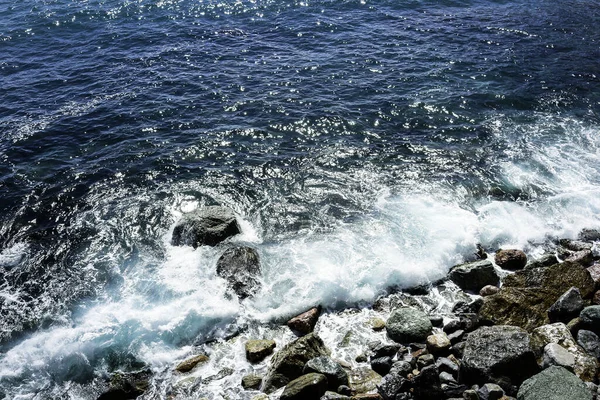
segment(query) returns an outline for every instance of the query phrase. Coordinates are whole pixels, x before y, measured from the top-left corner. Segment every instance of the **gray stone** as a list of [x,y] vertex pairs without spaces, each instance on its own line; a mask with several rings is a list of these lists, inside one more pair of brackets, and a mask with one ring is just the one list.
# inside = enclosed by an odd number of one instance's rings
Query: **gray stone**
[[393,340],[400,343],[423,342],[431,332],[433,327],[427,315],[415,308],[409,307],[402,307],[394,310],[386,322],[386,328],[388,336]]
[[245,352],[247,360],[251,362],[259,362],[272,353],[276,345],[275,341],[271,340],[248,340],[245,344]]
[[548,310],[548,316],[551,322],[568,322],[579,315],[579,314],[584,307],[584,303],[579,289],[575,287],[572,287],[564,293]]
[[272,357],[268,371],[263,380],[261,390],[266,393],[271,393],[279,388],[284,386],[292,380],[302,376],[304,365],[311,359],[321,356],[329,356],[329,351],[325,346],[322,340],[315,334],[311,333],[288,344],[279,351]]
[[564,368],[556,366],[552,366],[544,370],[538,374],[526,380],[521,386],[517,395],[517,400],[592,400],[592,394],[582,381]]
[[513,270],[518,270],[524,268],[527,263],[527,257],[523,251],[515,249],[507,249],[505,250],[499,250],[495,255],[495,261],[498,266],[504,269]]
[[398,344],[389,344],[379,343],[372,347],[373,354],[373,358],[378,358],[388,356],[393,357],[402,347]]
[[393,363],[392,367],[390,370],[389,374],[396,374],[401,376],[406,377],[412,372],[413,368],[410,362],[402,360]]
[[540,365],[543,361],[543,351],[547,344],[552,343],[556,343],[565,348],[568,352],[572,354],[575,360],[574,369],[575,374],[581,379],[585,381],[593,381],[596,374],[596,361],[594,357],[589,355],[580,347],[577,344],[573,338],[569,329],[562,322],[542,326],[534,330],[531,335],[531,345]]
[[218,260],[216,269],[217,275],[223,278],[228,282],[228,286],[234,291],[239,298],[243,299],[253,295],[260,289],[260,279],[261,271],[259,255],[255,249],[245,246],[238,246],[227,249]]
[[442,332],[431,335],[427,337],[426,342],[427,348],[430,353],[435,355],[440,353],[447,352],[451,345],[451,343],[448,337],[445,333]]
[[545,346],[544,351],[542,366],[542,368],[547,368],[553,365],[562,367],[572,372],[574,370],[575,360],[574,356],[563,347],[556,343],[550,343]]
[[477,392],[478,396],[479,396],[479,400],[500,400],[505,394],[503,389],[498,385],[491,383],[487,383],[482,385]]
[[377,386],[377,390],[380,395],[386,400],[394,400],[397,394],[401,392],[406,391],[410,385],[409,381],[404,377],[398,374],[390,373],[385,376]]
[[392,366],[393,362],[392,357],[388,356],[383,356],[385,357],[374,358],[376,359],[371,359],[371,368],[379,374],[383,376],[385,376],[390,370]]
[[327,379],[324,375],[316,373],[310,373],[299,377],[288,383],[280,397],[280,400],[299,400],[318,399],[326,393],[327,389]]
[[174,228],[172,236],[171,244],[175,246],[191,246],[195,248],[204,245],[214,246],[219,243],[230,237],[240,233],[240,229],[235,216],[231,210],[218,206],[209,206],[184,215]]
[[500,289],[499,288],[499,287],[492,285],[486,285],[480,290],[479,295],[483,297],[492,295],[498,293]]
[[578,238],[583,241],[593,242],[594,241],[599,241],[600,239],[600,231],[595,229],[581,229],[583,230],[579,233]]
[[472,389],[468,389],[463,392],[463,398],[466,400],[479,400],[479,397],[476,390]]
[[414,377],[413,381],[414,389],[414,397],[418,400],[438,400],[444,397],[438,371],[435,365],[430,365],[423,368],[418,375]]
[[533,268],[548,267],[559,263],[559,262],[555,255],[551,253],[548,253],[543,255],[538,259],[530,262],[524,267],[528,269]]
[[324,395],[319,399],[322,400],[352,400],[352,398],[348,396],[334,392],[335,391],[326,391]]
[[380,375],[374,371],[369,367],[359,367],[352,370],[348,373],[349,379],[349,386],[355,393],[360,394],[370,392],[377,389],[377,385],[381,384],[382,379],[381,375]]
[[325,356],[314,358],[308,361],[303,370],[304,374],[307,374],[313,372],[319,373],[326,376],[328,383],[328,389],[335,392],[340,385],[348,385],[348,375],[341,365],[337,363],[330,358]]
[[511,382],[518,384],[534,374],[539,370],[530,342],[530,338],[527,332],[517,327],[509,326],[493,326],[491,327],[482,327],[470,334],[467,339],[462,360],[460,376],[465,383],[476,383],[480,384],[492,382],[502,385],[507,379]]
[[453,361],[448,358],[444,357],[441,357],[436,360],[436,366],[440,372],[446,372],[452,374],[453,376],[457,376],[459,372],[459,365]]
[[114,373],[111,377],[108,390],[100,395],[97,400],[131,399],[134,399],[144,394],[148,389],[152,376],[152,372],[148,370],[143,370],[143,371],[128,373]]
[[584,308],[582,312],[580,313],[580,317],[581,323],[583,327],[596,333],[600,333],[600,305],[595,305]]
[[592,248],[592,244],[587,242],[568,239],[562,239],[558,241],[560,245],[565,248],[572,251],[576,251],[591,250]]
[[463,340],[464,334],[465,336],[465,331],[463,330],[458,330],[454,332],[453,332],[447,336],[451,344],[453,345]]
[[588,266],[593,263],[593,254],[591,250],[581,250],[583,251],[578,251],[574,252],[567,257],[566,256],[565,261],[578,263],[584,266]]
[[593,356],[598,359],[600,359],[600,338],[594,333],[588,330],[580,329],[577,334],[577,342],[589,355]]
[[420,356],[419,356],[417,360],[417,365],[418,369],[422,369],[427,366],[435,364],[435,359],[433,355],[429,354],[425,354]]
[[483,260],[475,262],[458,265],[452,268],[449,274],[450,279],[463,290],[477,292],[487,285],[499,285],[500,279],[491,262],[487,260]]
[[440,372],[439,377],[441,383],[457,383],[457,382],[453,375],[447,372]]

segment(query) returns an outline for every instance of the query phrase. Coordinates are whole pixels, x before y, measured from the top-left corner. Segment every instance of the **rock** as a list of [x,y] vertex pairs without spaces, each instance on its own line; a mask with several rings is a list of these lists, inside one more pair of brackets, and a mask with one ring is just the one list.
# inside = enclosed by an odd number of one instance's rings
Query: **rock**
[[322,356],[320,357],[314,358],[308,361],[304,367],[303,371],[304,375],[313,372],[326,376],[328,384],[328,389],[335,392],[340,385],[348,385],[348,375],[341,365],[332,360],[330,357]]
[[366,393],[362,394],[358,394],[355,396],[353,396],[352,400],[382,400],[382,397],[377,393]]
[[399,374],[393,373],[389,373],[382,379],[379,385],[377,385],[377,390],[383,399],[388,400],[394,400],[396,395],[409,389],[410,383],[407,379]]
[[600,287],[600,263],[594,263],[594,264],[588,267],[587,269],[595,283],[596,283],[596,287]]
[[453,375],[447,372],[440,372],[439,377],[440,381],[442,384],[447,383],[445,384],[452,383],[456,384],[457,382]]
[[584,250],[580,251],[574,252],[568,256],[565,260],[565,261],[577,263],[582,265],[583,266],[588,266],[593,263],[593,254],[591,250]]
[[272,353],[276,345],[275,341],[271,340],[248,340],[245,345],[245,351],[247,360],[251,362],[259,362]]
[[600,290],[594,293],[592,300],[592,305],[600,305]]
[[478,396],[479,396],[479,400],[500,400],[505,395],[503,389],[498,385],[491,383],[487,383],[482,385],[477,392]]
[[584,383],[574,375],[562,367],[553,366],[526,380],[521,386],[517,395],[517,400],[592,400],[592,395]]
[[595,305],[584,308],[579,317],[580,318],[582,327],[586,329],[590,330],[596,333],[600,333],[600,306]]
[[557,343],[573,355],[575,361],[573,369],[576,375],[581,379],[585,381],[593,381],[596,374],[596,362],[595,358],[589,355],[581,348],[577,344],[573,338],[568,328],[561,322],[542,326],[534,330],[531,335],[531,345],[540,365],[543,361],[543,351],[547,344],[552,343]]
[[445,333],[441,332],[428,336],[426,340],[427,348],[430,353],[435,355],[441,353],[448,351],[451,345],[451,343],[448,337]]
[[226,368],[221,369],[217,374],[211,375],[201,380],[202,383],[206,385],[210,383],[211,382],[220,380],[224,378],[233,374],[234,370],[226,367]]
[[429,319],[433,327],[437,327],[441,328],[443,325],[443,317],[438,315],[433,315],[435,316],[430,316]]
[[498,293],[500,289],[499,287],[492,285],[486,285],[480,290],[479,295],[483,297],[492,295]]
[[477,292],[485,286],[488,285],[499,285],[500,279],[491,262],[487,260],[479,261],[455,266],[450,271],[448,277],[463,290]]
[[385,376],[390,370],[393,364],[392,357],[386,356],[382,357],[376,358],[375,359],[371,359],[371,367],[374,371],[383,376]]
[[469,303],[462,301],[457,302],[452,308],[452,312],[461,316],[468,314],[474,314],[478,313],[481,308],[483,304],[483,299],[479,298]]
[[313,307],[313,308],[294,317],[287,322],[288,327],[293,330],[297,331],[304,334],[307,334],[313,331],[322,310],[321,306]]
[[577,338],[577,343],[590,355],[600,360],[600,338],[596,334],[592,332],[587,330],[582,329],[578,331]]
[[544,351],[542,364],[542,368],[547,368],[553,365],[562,367],[572,372],[574,370],[575,360],[574,356],[561,346],[556,343],[550,343],[545,346]]
[[179,372],[184,373],[191,371],[194,367],[200,363],[203,363],[209,360],[208,356],[204,354],[200,354],[192,357],[184,361],[177,365],[175,369]]
[[341,385],[337,388],[337,392],[343,395],[347,396],[351,396],[354,394],[355,394],[351,388],[349,386],[345,385]]
[[595,229],[582,229],[578,236],[579,240],[585,241],[589,242],[598,241],[600,240],[600,231]]
[[493,326],[491,327],[482,327],[470,334],[466,341],[460,372],[461,381],[480,384],[494,382],[504,386],[506,379],[516,385],[536,373],[539,369],[531,347],[529,334],[521,328],[510,326]]
[[241,382],[242,386],[245,390],[257,390],[259,389],[262,382],[262,378],[260,375],[252,374],[248,374],[243,377]]
[[442,357],[441,357],[436,360],[436,366],[440,372],[444,372],[449,373],[454,376],[456,377],[458,375],[459,371],[459,365],[453,361],[448,358]]
[[462,341],[453,345],[451,348],[452,355],[456,356],[457,358],[462,359],[462,358],[464,354],[464,350],[466,345],[466,341]]
[[589,298],[594,292],[595,285],[588,271],[578,264],[566,262],[549,267],[533,268],[518,271],[504,279],[503,286],[497,294],[489,296],[483,298],[483,305],[478,315],[484,323],[490,322],[497,325],[503,324],[521,327],[527,330],[532,330],[549,322],[547,311],[569,288],[574,287],[578,288],[583,298]]
[[152,371],[147,370],[131,373],[116,373],[112,375],[109,384],[109,389],[100,395],[97,400],[111,400],[120,399],[118,400],[135,399],[144,394],[148,389],[150,380],[152,376]]
[[477,391],[473,389],[468,389],[463,392],[463,396],[465,400],[479,400],[479,397]]
[[397,344],[388,344],[378,343],[370,349],[373,353],[373,358],[378,358],[388,356],[393,357],[401,348],[401,346]]
[[414,393],[415,400],[438,400],[444,397],[437,368],[433,364],[423,368],[417,376],[413,379]]
[[393,340],[400,343],[423,342],[431,332],[433,327],[427,316],[421,311],[415,308],[409,307],[402,307],[394,310],[391,314],[386,323],[387,335]]
[[382,319],[377,317],[373,317],[369,322],[371,327],[374,331],[380,331],[384,329],[385,327],[385,321]]
[[406,378],[411,372],[413,368],[410,362],[402,360],[393,363],[392,367],[390,370],[389,374],[399,375]]
[[348,396],[334,392],[335,391],[326,391],[324,395],[319,399],[322,400],[352,400],[352,398]]
[[286,385],[284,390],[280,397],[281,400],[301,400],[318,399],[326,393],[327,389],[327,379],[324,375],[316,373],[309,373],[293,380]]
[[505,250],[500,250],[496,253],[495,258],[495,263],[500,267],[504,269],[511,270],[519,270],[525,267],[527,263],[527,257],[523,251],[515,249],[509,249]]
[[548,253],[543,255],[538,259],[530,262],[524,267],[527,268],[533,268],[548,267],[559,263],[559,262],[555,255],[551,253]]
[[451,345],[453,345],[463,340],[465,333],[465,331],[463,330],[458,330],[454,332],[453,332],[447,336],[449,341],[450,341]]
[[349,379],[349,386],[355,393],[360,394],[369,392],[375,390],[382,380],[381,376],[370,368],[368,367],[358,367],[358,368],[351,370],[348,375]]
[[305,365],[311,359],[321,356],[329,356],[329,351],[325,346],[321,338],[314,334],[313,332],[288,344],[275,354],[271,359],[270,365],[264,378],[261,388],[262,391],[269,394],[279,388],[284,386],[292,380],[301,376]]
[[174,246],[191,246],[195,248],[204,245],[214,246],[228,238],[241,232],[235,216],[231,210],[218,206],[210,206],[184,215],[174,228],[171,243]]
[[548,310],[548,316],[551,322],[568,322],[579,315],[584,306],[583,300],[579,289],[575,287],[572,287],[564,293]]
[[559,241],[559,245],[571,251],[579,251],[590,250],[592,249],[592,245],[591,243],[587,243],[583,241],[579,241],[567,239],[560,239]]
[[216,270],[218,276],[227,280],[229,286],[241,300],[255,294],[260,289],[260,280],[261,270],[259,256],[255,249],[245,246],[237,246],[232,248],[227,249],[218,260]]
[[448,334],[449,334],[460,329],[461,329],[461,325],[460,320],[457,320],[455,319],[450,321],[443,327],[443,331]]
[[436,364],[435,363],[435,359],[433,355],[429,354],[426,354],[419,356],[417,360],[417,366],[420,370],[426,367],[427,366]]

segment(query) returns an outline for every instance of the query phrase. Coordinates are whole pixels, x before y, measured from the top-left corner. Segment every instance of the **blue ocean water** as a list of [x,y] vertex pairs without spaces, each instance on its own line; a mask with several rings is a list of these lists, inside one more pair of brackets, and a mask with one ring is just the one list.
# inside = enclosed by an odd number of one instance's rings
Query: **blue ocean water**
[[[241,324],[272,321],[316,303],[335,309],[372,300],[392,287],[405,287],[441,277],[454,264],[472,256],[477,242],[491,252],[502,246],[519,246],[535,257],[556,237],[575,236],[581,228],[600,228],[600,61],[600,4],[595,1],[265,1],[141,1],[25,0],[0,3],[0,395],[10,399],[95,398],[83,389],[100,374],[144,363],[159,372],[182,356],[184,348],[225,334]],[[228,206],[240,216],[244,233],[234,240],[257,248],[263,261],[263,290],[254,298],[241,302],[225,297],[225,284],[213,271],[221,249],[174,248],[168,243],[173,225],[183,213],[212,203]]]

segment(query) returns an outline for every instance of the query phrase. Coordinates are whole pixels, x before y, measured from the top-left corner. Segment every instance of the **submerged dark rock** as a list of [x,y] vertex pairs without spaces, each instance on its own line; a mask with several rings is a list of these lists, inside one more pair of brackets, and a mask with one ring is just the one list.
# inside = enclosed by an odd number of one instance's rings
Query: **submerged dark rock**
[[214,246],[230,237],[240,233],[241,231],[234,214],[231,210],[218,206],[209,206],[184,215],[181,220],[177,223],[173,231],[171,244],[175,246],[191,246],[195,248],[203,245]]
[[152,372],[148,370],[131,373],[116,373],[111,377],[108,390],[100,395],[97,400],[122,400],[135,399],[146,392],[149,386],[150,380],[152,377]]
[[458,265],[452,268],[449,274],[449,278],[463,290],[477,292],[487,285],[499,285],[500,279],[491,262],[487,260],[474,262]]
[[303,370],[305,374],[315,372],[326,376],[328,384],[327,385],[329,390],[336,391],[338,387],[342,385],[347,386],[349,382],[347,373],[341,366],[329,357],[323,356],[315,358],[308,361]]
[[260,279],[261,271],[259,255],[255,249],[245,246],[237,246],[226,250],[217,262],[216,271],[217,275],[227,280],[229,286],[241,300],[255,294],[260,289]]

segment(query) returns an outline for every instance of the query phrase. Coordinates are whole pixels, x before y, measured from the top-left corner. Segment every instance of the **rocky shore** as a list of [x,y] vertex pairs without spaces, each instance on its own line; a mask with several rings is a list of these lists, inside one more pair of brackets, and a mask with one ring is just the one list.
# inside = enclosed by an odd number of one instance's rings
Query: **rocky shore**
[[[600,345],[600,262],[593,252],[600,239],[600,231],[583,230],[577,238],[564,238],[552,243],[546,254],[531,260],[519,249],[479,249],[476,260],[451,268],[445,280],[382,296],[369,307],[328,312],[317,306],[290,319],[286,325],[241,333],[216,345],[224,345],[246,359],[238,372],[228,367],[203,380],[194,374],[213,359],[211,343],[204,346],[200,352],[172,366],[172,375],[177,382],[165,396],[172,399],[187,398],[196,387],[238,375],[239,398],[249,399],[324,400],[344,399],[427,400],[447,399],[486,400],[585,400],[597,399]],[[173,245],[216,245],[239,232],[233,213],[218,207],[211,207],[186,218],[175,227]],[[229,246],[217,264],[217,273],[228,282],[232,294],[242,299],[253,295],[260,287],[260,260],[256,250],[246,246]],[[112,375],[99,399],[122,399],[146,396],[152,375],[144,370],[138,372]]]

